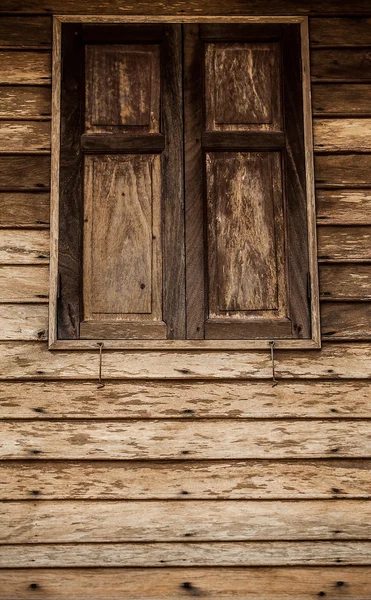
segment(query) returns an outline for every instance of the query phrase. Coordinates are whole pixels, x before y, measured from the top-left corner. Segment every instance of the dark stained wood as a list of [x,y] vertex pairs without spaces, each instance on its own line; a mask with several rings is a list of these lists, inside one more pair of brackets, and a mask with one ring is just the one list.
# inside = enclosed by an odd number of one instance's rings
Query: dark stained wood
[[371,225],[371,189],[348,189],[318,189],[316,193],[317,217],[318,224],[345,225]]
[[282,28],[283,99],[286,143],[286,148],[283,154],[283,168],[285,175],[286,227],[288,274],[287,281],[289,290],[288,301],[289,305],[288,316],[292,321],[293,337],[311,337],[311,325],[310,304],[308,298],[308,279],[309,265],[305,159],[302,83],[300,75],[302,66],[301,61],[301,39],[299,26],[284,24]]
[[371,84],[323,84],[319,83],[312,86],[312,107],[314,116],[338,116],[359,117],[371,115]]
[[165,147],[164,135],[160,134],[133,134],[129,135],[121,134],[90,133],[81,135],[81,144],[84,152],[98,153],[100,152],[105,154],[110,153],[124,152],[129,153],[138,153],[142,154],[146,152],[151,153],[159,153],[163,151]]
[[81,319],[81,305],[82,297],[81,293],[82,273],[81,257],[82,253],[82,220],[83,216],[82,197],[82,162],[83,158],[80,145],[80,138],[83,127],[82,97],[83,93],[83,48],[81,40],[81,25],[71,24],[64,24],[62,31],[62,48],[61,119],[60,183],[60,190],[58,267],[60,280],[60,295],[57,308],[57,322],[58,338],[63,339],[79,338],[79,323]]
[[161,170],[164,175],[162,179],[163,216],[163,275],[164,279],[163,296],[163,318],[168,327],[167,338],[172,339],[184,339],[186,331],[185,299],[184,204],[183,175],[183,142],[182,77],[182,54],[181,43],[182,33],[180,25],[164,25],[164,41],[161,46],[161,63],[167,67],[162,69],[162,125],[161,130],[165,137],[165,149],[161,155]]
[[371,81],[371,53],[370,48],[332,48],[330,49],[313,49],[311,53],[311,76],[314,81],[350,81]]
[[0,53],[0,62],[1,66],[0,77],[0,84],[21,85],[50,85],[51,81],[51,55],[50,51],[37,51],[3,50]]
[[346,154],[342,155],[319,155],[315,157],[315,178],[317,187],[323,188],[330,187],[344,187],[346,188],[367,186],[371,188],[371,154]]
[[0,153],[13,153],[17,154],[22,153],[49,154],[50,150],[50,122],[43,120],[19,120],[8,120],[6,121],[0,121]]
[[159,113],[160,103],[159,84],[160,74],[159,45],[121,44],[106,44],[102,45],[85,45],[86,98],[85,117],[86,131],[97,132],[107,132],[150,133],[159,131]]
[[318,46],[370,46],[371,42],[370,40],[371,22],[371,18],[315,18],[310,19],[310,43],[313,47]]
[[371,261],[371,227],[363,226],[356,227],[352,226],[345,227],[327,226],[318,227],[318,258],[320,262],[333,261],[342,262],[367,261]]
[[39,86],[2,86],[0,89],[0,118],[5,119],[15,118],[19,120],[24,119],[49,119],[51,116],[51,91],[49,87]]
[[319,269],[320,283],[320,296],[321,300],[371,300],[371,265],[367,264],[321,264]]
[[200,23],[200,36],[203,41],[217,41],[221,42],[226,41],[249,42],[260,41],[258,42],[269,41],[276,41],[280,39],[281,33],[281,28],[279,24],[245,23],[235,23],[231,29],[230,24],[220,23],[214,23],[210,24],[206,23]]
[[12,156],[5,155],[0,157],[0,190],[32,190],[47,191],[50,184],[50,158],[47,156],[36,156],[34,155]]
[[0,20],[0,47],[5,48],[20,48],[24,47],[41,48],[47,48],[51,47],[52,39],[52,19],[50,16],[36,17],[3,16]]
[[85,44],[120,44],[124,43],[128,44],[137,43],[160,43],[163,38],[163,23],[156,24],[152,23],[131,24],[127,23],[123,24],[94,24],[84,23],[82,26],[82,35]]
[[45,193],[0,192],[0,227],[41,228],[49,228],[49,194]]
[[251,150],[273,150],[285,148],[285,136],[283,132],[260,131],[258,132],[238,132],[234,131],[212,132],[207,131],[202,134],[202,146],[204,150],[234,151]]
[[347,302],[343,303],[337,302],[326,302],[321,304],[321,334],[323,339],[350,340],[371,340],[371,302]]
[[292,337],[292,327],[291,322],[287,319],[276,320],[274,319],[262,319],[254,321],[231,319],[222,318],[224,319],[211,319],[205,323],[205,338],[209,340],[216,339],[267,339],[268,336],[274,339],[283,339]]
[[199,24],[190,24],[183,27],[184,61],[184,134],[185,172],[186,248],[186,292],[187,330],[186,335],[187,339],[204,339],[205,309],[205,272],[204,219],[203,180],[203,157],[201,143],[201,138],[203,127],[203,113],[200,92],[203,88],[202,64],[200,58],[202,54],[202,48],[199,36]]

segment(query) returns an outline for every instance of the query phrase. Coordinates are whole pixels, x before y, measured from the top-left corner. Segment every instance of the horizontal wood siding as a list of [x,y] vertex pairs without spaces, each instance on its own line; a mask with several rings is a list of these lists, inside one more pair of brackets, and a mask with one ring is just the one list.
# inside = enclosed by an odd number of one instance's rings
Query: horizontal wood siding
[[[132,600],[160,598],[176,600],[190,596],[207,596],[214,599],[305,600],[312,598],[369,600],[371,585],[371,119],[371,9],[365,2],[279,0],[160,2],[54,0],[2,0],[0,22],[0,459],[0,600],[36,598]],[[107,15],[309,15],[321,319],[323,346],[321,350],[274,351],[277,386],[273,387],[270,351],[129,351],[103,351],[102,372],[105,388],[97,389],[100,356],[96,347],[79,352],[47,350],[48,296],[52,13]]]

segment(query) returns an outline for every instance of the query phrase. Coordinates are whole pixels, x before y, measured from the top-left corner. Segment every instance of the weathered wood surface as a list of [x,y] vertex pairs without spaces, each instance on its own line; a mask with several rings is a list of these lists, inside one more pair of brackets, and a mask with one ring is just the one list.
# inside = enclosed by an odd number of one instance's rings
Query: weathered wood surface
[[61,600],[84,600],[88,598],[112,600],[121,600],[126,597],[132,600],[149,600],[157,597],[166,600],[177,600],[193,596],[208,596],[219,600],[226,600],[231,597],[237,600],[255,599],[264,600],[303,600],[324,596],[332,600],[337,600],[341,597],[351,600],[368,600],[371,581],[371,569],[367,567],[285,568],[257,568],[252,567],[243,569],[222,568],[136,569],[73,569],[69,570],[49,569],[31,570],[11,569],[2,571],[2,587],[0,591],[0,600],[7,600],[15,597],[19,600],[25,600],[31,597],[40,600],[46,597]]
[[42,190],[48,188],[50,183],[50,158],[47,156],[0,156],[0,192],[2,189],[23,190]]
[[36,543],[41,540],[45,543],[83,542],[166,541],[199,541],[290,540],[369,539],[371,534],[371,503],[367,500],[335,500],[270,501],[250,500],[246,501],[222,500],[198,501],[149,501],[145,503],[138,501],[38,501],[12,501],[2,503],[0,518],[0,532],[3,543]]
[[365,264],[321,264],[319,269],[320,281],[320,296],[321,300],[371,300],[371,265]]
[[317,187],[359,187],[371,185],[371,154],[346,154],[344,155],[320,155],[315,157],[315,174]]
[[371,303],[359,302],[348,302],[344,303],[334,302],[327,302],[322,304],[321,309],[321,330],[323,339],[356,340],[367,340],[371,339]]
[[46,121],[15,121],[0,121],[0,153],[7,153],[47,153],[50,151],[50,123]]
[[312,46],[369,46],[370,44],[371,18],[338,18],[316,18],[310,19],[310,42]]
[[49,194],[43,193],[0,192],[0,227],[13,228],[31,228],[36,229],[43,228],[48,228],[49,224]]
[[371,152],[371,119],[364,118],[350,119],[320,119],[316,118],[313,123],[314,137],[314,149],[323,152],[345,152]]
[[2,50],[0,53],[0,84],[28,84],[33,85],[50,84],[51,80],[51,58],[49,52],[42,52],[34,51],[30,52],[22,51],[12,51]]
[[313,49],[311,53],[311,76],[313,81],[346,82],[352,82],[357,81],[366,82],[371,81],[371,55],[370,48],[335,48],[326,49]]
[[371,261],[371,227],[352,227],[354,226],[346,227],[324,226],[318,228],[317,232],[318,238],[318,259],[321,261]]
[[245,421],[229,419],[225,421],[201,420],[162,421],[100,422],[96,423],[80,421],[48,422],[44,421],[3,423],[0,434],[0,456],[4,459],[72,459],[76,460],[101,459],[123,460],[190,459],[299,458],[346,457],[371,457],[371,426],[370,422],[332,420],[297,422],[279,420],[275,421]]
[[297,419],[314,418],[321,419],[334,418],[371,419],[371,383],[364,381],[292,381],[285,381],[273,388],[271,382],[210,381],[196,382],[175,381],[123,382],[112,381],[104,388],[98,390],[96,381],[86,382],[4,382],[0,383],[0,418],[5,419],[111,419],[220,418],[248,419],[281,418]]
[[44,266],[0,266],[0,303],[21,303],[28,302],[44,303],[48,301],[49,287],[48,267]]
[[5,229],[0,231],[0,264],[44,264],[49,262],[49,232],[42,230],[37,231],[19,230],[9,230]]
[[43,340],[47,340],[48,307],[34,304],[29,305],[19,304],[0,304],[0,340],[13,340],[17,339],[32,340],[38,339]]
[[331,189],[324,190],[318,189],[316,193],[317,215],[317,222],[321,224],[340,225],[371,225],[371,190],[367,189],[350,190],[344,189],[335,190]]
[[312,103],[313,115],[318,116],[324,115],[331,116],[345,116],[354,117],[369,116],[371,113],[371,84],[324,84],[318,83],[312,86]]
[[49,119],[51,116],[51,92],[49,87],[39,86],[4,86],[0,88],[0,118],[5,119]]
[[24,47],[33,48],[46,48],[51,46],[52,38],[52,20],[50,16],[37,17],[27,16],[26,18],[18,16],[3,16],[0,20],[0,48],[20,48]]
[[0,466],[0,500],[116,499],[120,500],[177,499],[187,501],[193,499],[296,499],[357,498],[371,498],[371,460],[360,460],[272,461],[249,461],[165,462],[70,462],[3,462]]
[[[363,541],[306,541],[232,542],[185,542],[170,543],[164,542],[149,543],[73,544],[8,545],[0,545],[0,568],[11,568],[17,564],[17,568],[106,567],[190,567],[194,566],[201,567],[283,566],[310,566],[369,565],[371,542]],[[343,576],[344,570],[339,568],[337,572]],[[32,571],[35,576],[38,572]]]
[[154,3],[149,0],[144,0],[139,4],[126,0],[109,0],[103,4],[101,0],[93,0],[87,5],[82,6],[78,0],[26,0],[21,5],[15,0],[3,0],[1,9],[5,13],[31,13],[42,14],[54,12],[58,14],[66,14],[73,13],[77,14],[108,15],[177,15],[181,17],[187,15],[251,15],[256,16],[287,15],[291,16],[296,14],[303,15],[369,15],[369,4],[363,0],[349,1],[340,3],[336,0],[324,0],[320,4],[314,0],[310,2],[299,2],[295,0],[286,0],[284,4],[278,0],[251,0],[248,5],[242,5],[236,0],[230,1],[227,6],[220,0],[205,0],[201,4],[199,0],[184,1],[167,0]]
[[[124,352],[116,351],[103,353],[103,364],[102,375],[104,379],[230,379],[272,379],[272,370],[270,352],[266,351],[226,351],[222,353],[193,351],[184,351],[180,353],[148,351],[144,352],[130,351]],[[47,346],[39,342],[4,342],[0,347],[0,379],[97,379],[99,370],[99,351],[83,351],[78,353],[78,360],[74,353],[61,351],[48,351]],[[366,343],[350,344],[330,344],[322,344],[322,350],[300,351],[275,351],[276,377],[283,379],[298,378],[309,379],[366,379],[371,377],[370,345]]]

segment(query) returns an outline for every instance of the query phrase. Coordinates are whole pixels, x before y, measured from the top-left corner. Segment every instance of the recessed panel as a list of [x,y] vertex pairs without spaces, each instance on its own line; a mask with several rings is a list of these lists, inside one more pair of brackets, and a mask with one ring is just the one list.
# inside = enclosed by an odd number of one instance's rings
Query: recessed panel
[[146,46],[140,45],[93,45],[86,48],[86,123],[87,131],[130,131],[154,132],[158,131],[159,117],[159,51],[158,46],[150,45]]
[[209,312],[210,316],[243,316],[252,311],[277,311],[282,303],[283,247],[283,225],[282,202],[280,179],[280,161],[278,153],[248,152],[241,153],[227,152],[208,153],[206,158],[208,217]]
[[280,105],[279,62],[278,45],[274,43],[267,44],[237,43],[213,43],[206,46],[205,64],[206,92],[206,110],[207,130],[277,130],[280,125]]

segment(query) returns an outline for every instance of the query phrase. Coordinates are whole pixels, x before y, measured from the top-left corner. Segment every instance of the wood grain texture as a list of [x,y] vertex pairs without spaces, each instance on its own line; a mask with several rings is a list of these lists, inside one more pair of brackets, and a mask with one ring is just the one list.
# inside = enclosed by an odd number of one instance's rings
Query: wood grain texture
[[121,422],[47,422],[43,421],[3,423],[0,435],[0,456],[4,459],[22,459],[37,458],[41,459],[106,460],[133,460],[192,459],[299,458],[348,457],[371,457],[371,423],[356,421],[313,421],[309,422],[273,421],[253,422],[229,419],[225,421],[192,421],[188,420],[161,422],[133,421],[129,423]]
[[332,18],[316,18],[310,19],[310,42],[313,47],[320,46],[370,46],[371,18],[348,18],[344,17],[340,18]]
[[336,47],[329,49],[313,49],[311,53],[311,75],[313,81],[346,82],[351,82],[356,81],[367,82],[371,80],[371,53],[370,48],[340,48]]
[[47,340],[48,307],[35,304],[28,305],[26,304],[0,304],[0,340],[15,340],[19,339],[26,340]]
[[337,302],[335,303],[327,302],[321,305],[321,329],[323,339],[356,340],[367,340],[371,339],[371,304],[367,302],[349,302],[343,303]]
[[41,48],[47,48],[51,46],[52,40],[52,20],[50,16],[27,17],[13,16],[3,16],[0,20],[0,47],[5,48],[20,48],[24,47]]
[[330,265],[321,264],[319,272],[320,274],[320,294],[321,300],[371,300],[371,266],[363,264],[328,264]]
[[252,419],[278,418],[297,419],[313,418],[322,419],[334,418],[371,419],[371,383],[367,381],[281,381],[278,386],[272,387],[271,381],[262,382],[220,381],[178,381],[161,381],[112,381],[105,388],[97,390],[96,381],[32,382],[0,382],[0,418],[5,419],[70,419],[164,419],[168,418],[201,419],[217,418]]
[[47,266],[0,266],[0,303],[44,303],[48,301],[49,285],[49,275]]
[[[211,567],[227,567],[237,567],[256,566],[261,567],[284,566],[337,566],[338,581],[342,581],[344,574],[349,574],[349,569],[343,568],[348,565],[369,565],[369,557],[371,549],[371,543],[366,541],[313,541],[287,542],[283,541],[257,542],[180,542],[174,543],[159,542],[153,543],[65,544],[15,545],[0,545],[0,568],[12,568],[16,564],[18,569],[28,568],[95,567],[95,572],[98,567],[162,567]],[[266,590],[267,573],[257,597],[261,598],[261,590]],[[232,579],[225,594],[231,593]],[[297,600],[299,592],[295,591],[295,595],[291,600]],[[38,575],[38,571],[33,570],[29,575]],[[289,598],[287,590],[284,600]],[[307,578],[310,572],[305,572]],[[272,599],[278,599],[276,594]]]
[[327,189],[325,190],[319,189],[316,194],[317,214],[317,222],[321,224],[338,225],[371,225],[371,190],[365,189],[352,190],[350,189]]
[[42,501],[19,501],[3,502],[0,518],[0,530],[3,543],[37,543],[41,540],[45,543],[82,542],[170,541],[199,541],[290,540],[320,540],[353,539],[367,540],[370,536],[371,503],[367,500],[302,500],[297,502],[285,501],[190,501],[149,501],[145,503],[138,501]]
[[314,117],[324,115],[336,117],[337,115],[353,117],[361,117],[371,115],[371,84],[324,84],[318,83],[312,86],[312,105]]
[[315,176],[317,186],[324,187],[354,187],[371,186],[371,154],[345,154],[343,155],[320,155],[315,157]]
[[[110,379],[250,379],[272,379],[272,369],[269,348],[264,351],[226,351],[222,353],[193,351],[184,351],[180,353],[151,351],[145,353],[133,351],[119,352],[105,352],[103,359],[103,379]],[[60,351],[50,352],[43,343],[23,342],[4,342],[0,347],[0,379],[97,379],[99,370],[99,350],[89,350],[77,353]],[[313,350],[309,353],[297,349],[275,352],[276,377],[280,379],[300,378],[307,379],[371,379],[370,344],[322,344],[322,350]]]
[[0,153],[48,153],[50,150],[50,123],[45,121],[0,121]]
[[47,156],[36,156],[29,155],[25,156],[0,156],[0,191],[4,189],[19,190],[28,190],[41,191],[48,188],[50,184],[50,158]]
[[349,262],[356,261],[367,261],[371,260],[371,227],[352,227],[354,226],[344,227],[327,226],[318,228],[318,259],[321,261],[345,261]]
[[187,501],[194,499],[256,499],[290,499],[369,498],[371,494],[371,460],[332,460],[309,461],[245,461],[169,462],[80,462],[2,462],[0,466],[0,476],[2,484],[0,491],[0,500],[27,500],[106,499],[121,500],[175,499]]
[[0,231],[0,264],[47,264],[49,261],[49,231],[17,230],[5,229]]
[[51,115],[50,88],[45,86],[2,86],[0,89],[0,117],[3,119],[49,119]]
[[320,119],[316,118],[313,123],[314,133],[314,149],[323,152],[371,152],[371,119],[362,118],[352,119]]
[[35,85],[50,84],[51,80],[51,61],[49,52],[28,51],[12,51],[2,50],[0,53],[0,62],[1,66],[0,73],[0,84],[24,84]]
[[49,226],[49,194],[44,193],[0,192],[0,228],[20,228],[47,229]]

